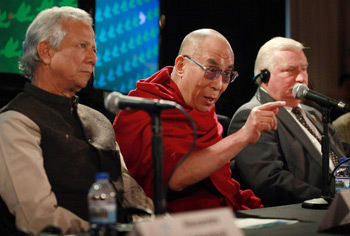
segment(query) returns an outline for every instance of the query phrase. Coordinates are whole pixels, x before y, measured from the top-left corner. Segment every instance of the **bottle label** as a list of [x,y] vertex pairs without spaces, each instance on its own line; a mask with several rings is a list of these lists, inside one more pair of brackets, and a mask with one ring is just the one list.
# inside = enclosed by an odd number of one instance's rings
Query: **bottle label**
[[96,200],[98,201],[90,201],[89,203],[90,223],[95,224],[114,224],[117,222],[116,217],[116,203],[112,201],[100,201]]
[[336,177],[335,182],[335,192],[338,193],[338,192],[346,189],[350,189],[350,178],[348,177]]

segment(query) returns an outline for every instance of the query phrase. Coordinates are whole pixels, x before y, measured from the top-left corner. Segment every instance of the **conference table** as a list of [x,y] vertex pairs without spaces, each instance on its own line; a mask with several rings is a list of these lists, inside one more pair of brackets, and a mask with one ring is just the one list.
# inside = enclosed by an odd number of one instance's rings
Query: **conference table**
[[318,235],[326,236],[337,235],[350,235],[350,225],[336,227],[325,232],[317,232],[317,229],[320,223],[323,219],[326,214],[327,210],[325,209],[307,209],[302,207],[302,204],[293,204],[291,205],[286,205],[275,207],[269,207],[258,209],[248,210],[235,212],[236,218],[274,218],[279,219],[298,220],[298,223],[286,225],[275,225],[267,227],[261,228],[247,229],[243,229],[244,234],[247,236],[261,236],[265,235],[272,236],[277,235],[275,236],[303,235],[307,236]]
[[[336,227],[332,229],[322,232],[318,232],[318,227],[322,221],[327,212],[327,209],[311,209],[303,208],[301,203],[299,204],[295,204],[272,207],[267,207],[258,209],[239,211],[234,212],[235,217],[234,221],[243,219],[247,222],[251,221],[251,218],[260,219],[276,219],[297,221],[297,223],[289,224],[281,224],[265,226],[261,228],[241,228],[241,230],[245,236],[300,236],[311,236],[316,235],[325,236],[329,236],[350,235],[350,225]],[[133,226],[129,225],[123,233],[119,231],[118,235],[128,235],[128,231],[132,231]]]
[[[315,235],[324,236],[329,236],[350,235],[350,225],[340,226],[322,232],[318,232],[318,228],[325,216],[330,214],[326,209],[311,209],[303,208],[301,203],[299,204],[295,204],[272,207],[268,207],[257,209],[238,211],[234,212],[235,218],[240,219],[254,218],[257,219],[276,219],[297,221],[297,223],[289,224],[281,224],[265,226],[261,228],[241,228],[241,230],[245,236],[300,236],[311,236]],[[134,226],[131,224],[126,224],[122,226],[119,224],[118,236],[127,236],[133,230]],[[88,233],[78,235],[81,236],[92,236]]]

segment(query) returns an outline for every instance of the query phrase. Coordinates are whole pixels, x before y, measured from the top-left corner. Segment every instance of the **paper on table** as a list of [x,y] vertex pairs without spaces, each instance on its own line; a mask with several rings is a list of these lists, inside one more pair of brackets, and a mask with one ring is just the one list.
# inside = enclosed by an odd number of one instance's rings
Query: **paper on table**
[[244,229],[251,229],[260,228],[269,227],[277,225],[284,225],[298,223],[298,220],[294,220],[276,219],[269,219],[249,218],[241,218],[243,219],[236,218],[234,221],[236,226],[239,228]]
[[327,211],[323,219],[318,227],[318,231],[320,232],[332,228],[339,226],[348,225],[350,225],[350,190],[344,190],[336,194],[335,198],[332,202]]

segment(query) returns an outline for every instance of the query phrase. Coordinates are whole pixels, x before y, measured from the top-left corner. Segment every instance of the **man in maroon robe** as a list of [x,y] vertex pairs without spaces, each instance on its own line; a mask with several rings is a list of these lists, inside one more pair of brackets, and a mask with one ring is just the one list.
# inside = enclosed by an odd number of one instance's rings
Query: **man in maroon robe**
[[[238,182],[231,178],[231,173],[229,165],[231,159],[247,145],[255,142],[259,139],[261,132],[277,128],[277,122],[275,116],[279,107],[283,106],[285,102],[273,102],[258,107],[252,111],[245,126],[237,132],[223,139],[221,135],[223,131],[215,112],[215,103],[238,74],[234,69],[234,55],[230,45],[226,38],[215,30],[207,29],[200,29],[192,32],[185,37],[173,67],[165,67],[150,77],[137,82],[137,88],[129,93],[130,96],[161,99],[174,101],[182,106],[190,115],[196,124],[198,137],[194,151],[174,171],[169,182],[169,191],[167,197],[167,211],[172,212],[178,212],[228,206],[235,210],[248,209],[262,207],[260,201],[251,190],[241,190]],[[113,124],[119,145],[131,174],[143,188],[148,196],[153,198],[154,185],[152,159],[152,138],[151,119],[148,113],[141,111],[123,111],[118,113]],[[191,146],[193,138],[193,131],[190,122],[182,112],[176,109],[162,111],[161,116],[163,143],[163,182],[166,183],[179,160],[187,153]]]

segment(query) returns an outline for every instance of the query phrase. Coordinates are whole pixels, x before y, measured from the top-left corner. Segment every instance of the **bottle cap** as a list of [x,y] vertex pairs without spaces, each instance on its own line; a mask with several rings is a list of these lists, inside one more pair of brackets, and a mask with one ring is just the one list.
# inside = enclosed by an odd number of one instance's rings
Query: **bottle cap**
[[350,164],[350,162],[348,161],[346,161],[345,160],[349,159],[345,157],[346,158],[341,158],[339,159],[339,163],[343,162],[344,161],[346,162],[343,163],[340,165],[344,165],[345,166]]
[[95,179],[98,180],[108,180],[109,178],[109,173],[105,172],[99,172],[95,174]]

